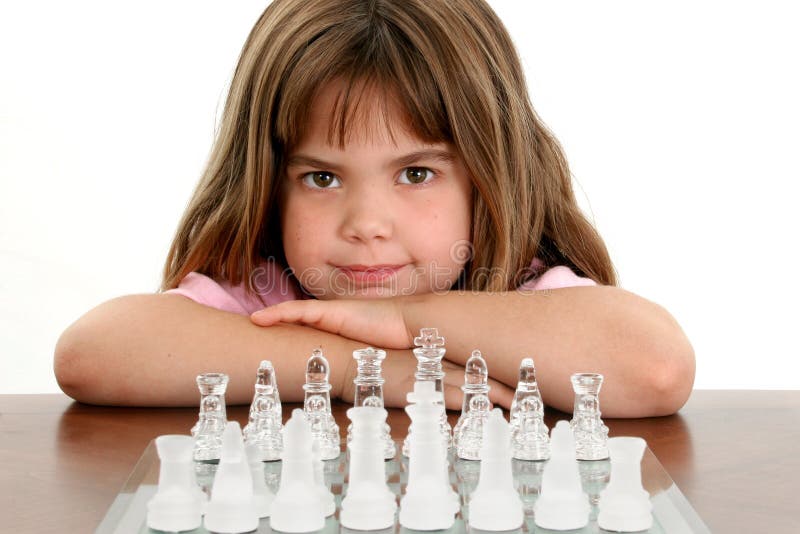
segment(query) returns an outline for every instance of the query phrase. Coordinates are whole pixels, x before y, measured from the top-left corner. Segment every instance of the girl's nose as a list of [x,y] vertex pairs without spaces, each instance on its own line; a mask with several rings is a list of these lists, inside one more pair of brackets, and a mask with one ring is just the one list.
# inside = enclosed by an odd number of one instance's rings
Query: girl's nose
[[368,187],[353,191],[352,197],[347,199],[346,206],[341,225],[342,237],[348,241],[360,241],[367,242],[377,239],[389,239],[393,236],[395,220],[391,204],[388,198],[389,193],[373,190],[368,192]]

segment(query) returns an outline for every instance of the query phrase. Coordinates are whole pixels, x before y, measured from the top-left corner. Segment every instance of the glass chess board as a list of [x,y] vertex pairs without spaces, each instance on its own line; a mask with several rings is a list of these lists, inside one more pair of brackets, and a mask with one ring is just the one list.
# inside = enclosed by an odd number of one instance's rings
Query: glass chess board
[[[96,532],[102,534],[154,533],[146,525],[146,503],[156,492],[160,465],[154,442],[152,440],[144,451],[128,480],[112,504]],[[642,484],[650,494],[653,506],[654,526],[647,532],[655,534],[711,533],[663,468],[653,453],[647,447],[642,462]],[[539,494],[545,462],[512,460],[514,482],[524,504],[526,520],[520,529],[508,532],[519,534],[557,532],[540,528],[534,524],[533,506]],[[452,527],[442,533],[456,534],[476,531],[467,527],[469,494],[477,486],[481,462],[457,459],[451,449],[449,456],[450,482],[458,492],[461,500],[461,508]],[[609,483],[610,461],[578,461],[583,488],[589,496],[592,508],[589,524],[584,529],[567,531],[571,533],[606,533],[596,524],[598,494]],[[338,519],[342,497],[347,493],[347,454],[343,451],[339,458],[324,462],[326,484],[335,495],[337,507],[336,515],[327,518],[321,533],[356,533],[365,531],[354,531],[340,526]],[[387,481],[390,488],[399,497],[404,492],[408,473],[408,460],[398,452],[394,459],[385,462]],[[195,469],[198,483],[209,495],[217,464],[195,462]],[[277,491],[281,473],[281,461],[265,462],[265,476],[267,484],[273,491]],[[394,528],[378,531],[383,534],[417,532],[402,527],[396,520]],[[258,533],[270,533],[269,518],[260,519]],[[202,527],[190,533],[208,533]],[[397,442],[397,450],[401,450],[402,442]]]

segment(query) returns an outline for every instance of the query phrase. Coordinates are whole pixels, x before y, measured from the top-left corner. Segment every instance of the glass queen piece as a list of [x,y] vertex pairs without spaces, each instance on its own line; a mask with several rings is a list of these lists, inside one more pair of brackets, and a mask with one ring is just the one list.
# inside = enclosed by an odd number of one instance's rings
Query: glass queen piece
[[[384,350],[368,347],[353,351],[353,357],[357,362],[357,375],[354,381],[355,386],[354,407],[369,407],[384,408],[383,387],[384,380],[381,374],[381,365],[387,354]],[[382,425],[381,438],[384,444],[383,453],[383,459],[393,459],[396,453],[395,443],[391,437],[389,425],[385,421]],[[352,440],[352,423],[348,426],[347,439],[348,445]]]
[[229,379],[228,375],[221,373],[206,373],[197,376],[196,380],[201,396],[198,422],[191,428],[191,433],[195,440],[193,459],[199,461],[219,460],[222,446],[222,436],[227,422],[225,396],[226,389]]

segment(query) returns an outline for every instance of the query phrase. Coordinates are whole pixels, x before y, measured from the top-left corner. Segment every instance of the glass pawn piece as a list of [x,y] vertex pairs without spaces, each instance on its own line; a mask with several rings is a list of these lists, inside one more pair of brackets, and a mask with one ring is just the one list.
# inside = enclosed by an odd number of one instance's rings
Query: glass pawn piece
[[479,350],[474,350],[465,365],[465,382],[461,389],[464,393],[461,415],[453,430],[453,442],[458,457],[467,460],[479,460],[483,436],[483,428],[491,413],[492,405],[489,399],[488,370],[487,365]]
[[599,393],[603,380],[603,375],[596,373],[576,373],[571,376],[571,380],[575,394],[573,417],[570,423],[574,436],[576,448],[576,458],[580,460],[603,460],[609,457],[608,445],[608,429],[603,423],[599,406]]
[[[384,380],[381,374],[382,361],[387,357],[384,350],[368,347],[353,351],[353,357],[357,362],[357,375],[354,381],[355,386],[354,407],[365,407],[384,408],[383,387]],[[396,453],[396,448],[390,432],[390,426],[386,422],[382,423],[381,438],[384,444],[382,457],[386,460],[393,459]],[[353,426],[351,422],[347,429],[347,444],[351,443]]]
[[243,431],[244,441],[247,446],[253,446],[252,451],[260,461],[274,461],[279,460],[282,449],[282,408],[274,369],[270,361],[262,360],[258,369],[254,396],[250,409],[248,422]]
[[302,386],[305,392],[304,413],[311,427],[313,438],[319,442],[320,455],[323,460],[336,459],[340,455],[339,428],[334,419],[331,412],[330,392],[331,388],[329,381],[330,368],[327,360],[320,349],[315,349],[307,362],[306,373],[306,383]]
[[[445,375],[441,363],[446,351],[444,347],[445,339],[439,335],[437,328],[422,328],[419,336],[414,339],[416,347],[413,352],[418,361],[415,377],[415,382],[433,382],[435,391],[442,394],[440,402],[444,407],[444,387],[443,380]],[[444,410],[442,410],[440,422],[440,431],[445,444],[445,448],[449,449],[452,445],[452,432]],[[413,431],[413,424],[409,426],[408,433],[403,443],[402,452],[403,456],[409,456],[410,450],[410,435]]]
[[222,447],[222,438],[227,422],[225,398],[225,393],[229,379],[228,375],[221,373],[207,373],[197,376],[196,380],[201,396],[198,422],[191,428],[191,433],[195,440],[193,455],[193,459],[197,461],[210,461],[219,459]]
[[536,379],[534,362],[532,358],[525,358],[520,362],[518,383],[512,403],[510,413],[510,422],[512,441],[512,458],[523,460],[547,460],[550,454],[549,439],[549,431],[544,422],[544,406]]

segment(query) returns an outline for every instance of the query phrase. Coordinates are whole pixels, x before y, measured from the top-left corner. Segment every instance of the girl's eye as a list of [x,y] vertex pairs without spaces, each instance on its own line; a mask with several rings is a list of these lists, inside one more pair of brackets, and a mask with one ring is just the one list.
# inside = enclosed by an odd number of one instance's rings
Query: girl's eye
[[416,185],[428,182],[435,176],[435,173],[430,169],[422,167],[410,167],[403,170],[399,180],[402,183]]
[[317,171],[319,172],[311,172],[304,175],[301,180],[307,187],[314,189],[323,189],[339,187],[340,186],[339,179],[334,175],[328,172]]

